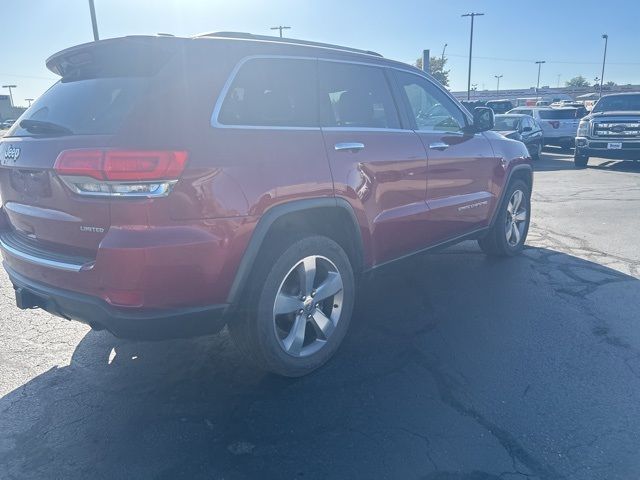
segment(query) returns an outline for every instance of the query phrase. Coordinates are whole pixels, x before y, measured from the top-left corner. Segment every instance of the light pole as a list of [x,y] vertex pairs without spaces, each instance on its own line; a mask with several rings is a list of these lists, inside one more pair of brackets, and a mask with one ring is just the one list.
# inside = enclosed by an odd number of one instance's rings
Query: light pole
[[602,95],[602,92],[604,75],[606,59],[607,50],[608,42],[608,34],[603,34],[602,37],[605,41],[603,60],[601,77],[600,78],[600,87],[599,96],[601,99]]
[[99,39],[98,29],[96,15],[95,11],[94,0],[89,0],[89,6],[93,32],[94,41],[98,41]]
[[496,95],[499,95],[499,92],[500,80],[503,76],[503,74],[499,75],[494,75],[494,76],[497,80],[497,84]]
[[471,12],[471,13],[461,15],[461,17],[471,17],[470,40],[469,56],[468,69],[468,82],[467,101],[471,100],[470,99],[471,85],[471,76],[472,54],[473,41],[474,21],[475,16],[483,16],[484,13]]
[[9,90],[10,102],[10,106],[13,107],[14,105],[12,93],[12,89],[17,88],[17,85],[3,85],[2,88],[6,88]]
[[441,59],[441,61],[444,61],[445,53],[446,49],[448,45],[446,42],[443,47]]
[[27,98],[24,100],[28,102],[28,107],[30,107],[34,99],[30,98]]
[[277,27],[272,27],[269,29],[274,30],[279,30],[279,37],[282,38],[283,38],[283,30],[287,30],[292,28],[289,26],[275,26]]
[[537,61],[535,62],[538,66],[538,74],[537,78],[536,95],[538,95],[540,81],[541,67],[542,64],[546,63],[546,61]]

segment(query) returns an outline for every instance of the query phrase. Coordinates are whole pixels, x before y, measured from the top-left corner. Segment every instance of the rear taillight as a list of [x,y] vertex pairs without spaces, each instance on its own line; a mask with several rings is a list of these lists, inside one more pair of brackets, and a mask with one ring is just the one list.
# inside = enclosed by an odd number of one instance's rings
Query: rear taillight
[[147,151],[78,149],[62,151],[54,164],[54,170],[70,189],[81,195],[104,196],[135,196],[150,197],[167,195],[184,170],[188,155],[183,151]]
[[560,122],[558,121],[551,121],[547,122],[555,129],[558,129],[560,125]]

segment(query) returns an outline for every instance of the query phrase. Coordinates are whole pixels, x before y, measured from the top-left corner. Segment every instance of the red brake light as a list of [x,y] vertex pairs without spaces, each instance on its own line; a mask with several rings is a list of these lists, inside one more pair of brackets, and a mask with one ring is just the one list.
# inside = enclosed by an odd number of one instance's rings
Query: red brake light
[[81,150],[68,150],[61,152],[55,163],[54,169],[59,175],[68,176],[84,176],[100,180],[137,182],[141,181],[174,180],[178,179],[185,167],[188,155],[186,151],[142,151],[108,150]]

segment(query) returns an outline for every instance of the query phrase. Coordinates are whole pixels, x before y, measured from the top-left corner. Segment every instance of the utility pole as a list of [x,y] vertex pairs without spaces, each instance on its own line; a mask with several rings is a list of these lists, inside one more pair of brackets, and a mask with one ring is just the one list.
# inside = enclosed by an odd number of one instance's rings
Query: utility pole
[[94,0],[89,0],[89,6],[93,32],[94,41],[98,41],[99,39],[98,29],[96,15],[95,11]]
[[30,98],[27,98],[24,100],[28,102],[28,107],[30,107],[34,99]]
[[279,30],[279,37],[282,38],[283,38],[283,30],[287,30],[292,28],[289,26],[275,26],[277,27],[272,27],[269,29],[274,30]]
[[474,21],[475,16],[483,16],[484,13],[471,12],[466,14],[461,15],[461,17],[471,17],[470,40],[469,56],[468,69],[468,82],[467,101],[471,100],[470,99],[471,85],[471,76],[472,54],[473,41]]
[[445,52],[448,45],[446,42],[443,47],[441,58],[441,61],[444,62]]
[[602,97],[603,83],[605,67],[607,50],[608,40],[608,34],[603,34],[602,37],[605,41],[603,60],[601,77],[600,78],[600,88],[599,95],[600,99]]
[[542,64],[546,63],[546,61],[537,61],[535,62],[538,66],[538,74],[537,78],[536,95],[538,95],[540,81],[541,67]]
[[12,89],[17,88],[17,85],[3,85],[2,88],[6,88],[9,90],[10,102],[10,106],[13,107],[14,107],[14,105],[12,93]]
[[503,76],[503,74],[499,75],[494,75],[494,76],[497,80],[497,85],[496,94],[499,95],[500,80]]

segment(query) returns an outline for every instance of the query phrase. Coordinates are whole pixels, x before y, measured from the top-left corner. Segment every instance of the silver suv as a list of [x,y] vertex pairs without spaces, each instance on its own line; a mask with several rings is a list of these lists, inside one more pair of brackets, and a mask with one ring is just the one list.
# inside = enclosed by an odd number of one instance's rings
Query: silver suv
[[567,151],[574,146],[574,142],[580,119],[578,108],[573,107],[565,108],[543,107],[528,107],[524,106],[512,109],[507,113],[514,114],[523,114],[532,116],[542,128],[544,135],[544,145],[560,146]]

